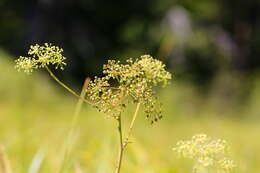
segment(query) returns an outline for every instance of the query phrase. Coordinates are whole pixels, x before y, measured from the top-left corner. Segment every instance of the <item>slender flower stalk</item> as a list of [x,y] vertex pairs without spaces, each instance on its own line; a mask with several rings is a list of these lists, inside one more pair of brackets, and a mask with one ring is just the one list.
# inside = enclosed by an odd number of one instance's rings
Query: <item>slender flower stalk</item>
[[139,103],[138,103],[134,114],[129,128],[128,131],[127,137],[126,137],[124,141],[123,139],[122,128],[121,118],[121,114],[117,120],[118,122],[118,128],[119,136],[120,146],[118,159],[115,173],[119,173],[121,168],[123,155],[124,154],[124,150],[125,150],[129,142],[129,138],[130,138],[135,121],[141,104]]
[[120,173],[121,169],[122,162],[124,149],[123,136],[122,130],[122,126],[121,115],[120,115],[117,120],[118,121],[118,125],[119,139],[120,144],[118,145],[120,145],[119,150],[118,160],[117,163],[115,173]]
[[137,116],[140,108],[141,103],[138,103],[133,117],[129,128],[128,131],[127,137],[125,139],[124,143],[123,148],[126,148],[127,144],[128,146],[130,135],[131,137],[132,130]]
[[73,90],[70,88],[64,83],[57,78],[55,74],[54,76],[54,74],[48,67],[47,65],[46,67],[45,67],[48,72],[53,79],[59,84],[73,95],[86,103],[90,105],[94,106],[94,104],[90,102],[83,97],[79,95]]

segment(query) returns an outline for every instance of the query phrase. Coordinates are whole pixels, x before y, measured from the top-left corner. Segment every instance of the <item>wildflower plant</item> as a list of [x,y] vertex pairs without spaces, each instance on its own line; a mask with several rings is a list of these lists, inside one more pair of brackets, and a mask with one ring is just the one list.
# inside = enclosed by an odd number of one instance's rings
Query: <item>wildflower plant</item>
[[[117,120],[118,124],[119,140],[120,145],[119,150],[119,154],[115,173],[120,173],[123,156],[123,153],[129,142],[130,135],[131,135],[134,123],[141,106],[143,106],[146,117],[151,123],[157,122],[162,116],[161,104],[158,100],[155,94],[154,87],[159,86],[165,87],[171,79],[171,74],[165,70],[165,65],[160,61],[155,59],[149,55],[144,55],[134,60],[130,58],[124,63],[114,60],[109,60],[108,63],[103,66],[103,77],[96,77],[87,84],[89,85],[85,87],[86,98],[78,94],[58,79],[50,69],[49,66],[51,65],[58,69],[63,70],[66,65],[65,60],[67,59],[62,55],[63,51],[61,48],[46,43],[42,46],[38,45],[31,46],[28,52],[29,57],[21,57],[15,61],[16,63],[15,68],[19,71],[23,71],[28,74],[31,74],[35,69],[43,68],[47,70],[53,79],[72,94],[100,111]],[[122,125],[121,121],[123,112],[129,103],[136,104],[136,108],[128,129],[128,132],[123,139]]]
[[180,156],[194,160],[194,166],[193,171],[197,173],[201,169],[205,168],[209,170],[211,169],[215,172],[224,172],[226,173],[232,171],[235,166],[234,161],[228,158],[227,154],[228,152],[228,146],[225,140],[219,139],[214,139],[210,137],[205,134],[200,134],[193,136],[191,140],[182,140],[177,142],[176,146],[172,149]]

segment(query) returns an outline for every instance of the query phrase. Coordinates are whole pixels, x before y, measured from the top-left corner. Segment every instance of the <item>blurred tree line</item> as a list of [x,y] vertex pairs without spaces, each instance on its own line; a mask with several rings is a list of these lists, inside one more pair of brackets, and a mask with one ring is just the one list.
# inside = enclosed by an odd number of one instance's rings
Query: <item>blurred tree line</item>
[[136,0],[115,0],[111,1],[101,0],[29,0],[25,1],[17,0],[0,0],[0,47],[16,56],[25,54],[30,44],[49,42],[64,48],[69,64],[65,75],[81,82],[85,76],[93,75],[101,72],[100,68],[106,59],[117,58],[137,57],[143,54],[150,54],[168,63],[169,67],[174,69],[175,74],[201,84],[207,84],[221,71],[234,71],[245,74],[250,74],[259,70],[260,42],[260,1],[256,0],[214,0]]

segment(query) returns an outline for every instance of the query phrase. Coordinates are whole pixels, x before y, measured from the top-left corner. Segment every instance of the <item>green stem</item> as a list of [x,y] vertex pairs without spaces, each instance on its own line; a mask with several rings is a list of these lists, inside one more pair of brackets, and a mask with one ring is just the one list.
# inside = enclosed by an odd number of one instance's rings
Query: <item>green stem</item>
[[123,147],[126,148],[127,144],[129,143],[129,139],[132,133],[132,131],[134,124],[135,121],[139,110],[140,108],[141,103],[138,103],[133,117],[130,125],[129,128],[127,136],[125,139]]
[[120,145],[118,159],[115,173],[120,173],[122,163],[123,155],[124,148],[123,145],[123,139],[122,128],[121,115],[120,115],[117,120],[118,122],[118,127],[119,137]]
[[71,89],[56,77],[52,71],[47,67],[49,66],[47,66],[45,67],[48,72],[53,79],[68,91],[73,95],[78,98],[81,98],[84,102],[93,106],[95,105],[84,98],[80,96],[74,91]]
[[118,158],[117,165],[115,173],[120,173],[123,157],[124,150],[125,150],[129,142],[129,139],[132,133],[132,131],[134,124],[135,121],[141,104],[139,103],[138,103],[133,117],[129,127],[127,137],[125,139],[123,143],[122,127],[121,116],[121,115],[119,116],[117,120],[118,122],[119,141],[120,141],[119,155]]

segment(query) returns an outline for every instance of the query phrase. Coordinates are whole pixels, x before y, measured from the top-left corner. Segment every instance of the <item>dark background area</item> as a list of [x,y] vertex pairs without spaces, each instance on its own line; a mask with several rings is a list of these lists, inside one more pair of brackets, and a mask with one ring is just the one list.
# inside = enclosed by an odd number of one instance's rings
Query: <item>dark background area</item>
[[50,42],[63,48],[69,64],[62,76],[78,82],[82,81],[85,77],[100,74],[102,65],[108,58],[125,59],[129,57],[138,57],[143,54],[150,54],[166,63],[171,71],[182,80],[188,80],[200,85],[207,86],[218,74],[229,73],[234,73],[245,76],[250,76],[259,70],[260,40],[260,1],[256,0],[245,1],[241,0],[199,0],[195,1],[191,0],[126,0],[122,1],[118,0],[109,1],[101,0],[35,0],[20,1],[0,0],[0,47],[15,56],[25,55],[30,44]]

